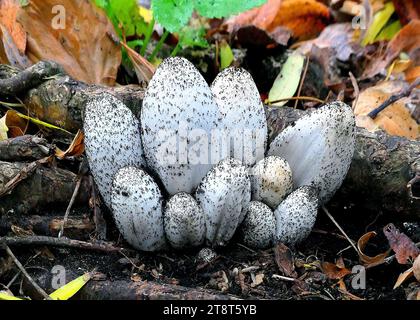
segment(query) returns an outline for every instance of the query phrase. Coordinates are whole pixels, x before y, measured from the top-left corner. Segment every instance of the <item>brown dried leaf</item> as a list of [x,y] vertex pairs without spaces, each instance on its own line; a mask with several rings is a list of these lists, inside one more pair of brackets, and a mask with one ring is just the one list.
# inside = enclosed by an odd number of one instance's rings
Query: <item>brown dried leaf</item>
[[[24,29],[21,24],[16,21],[17,14],[20,8],[19,0],[0,0],[0,23],[8,32],[16,47],[22,55],[24,54],[26,47],[26,33]],[[5,61],[1,63],[6,63]]]
[[83,154],[84,150],[85,150],[84,139],[84,135],[82,131],[80,130],[79,129],[71,144],[66,151],[63,151],[56,147],[55,154],[59,159],[63,159],[67,157],[77,157]]
[[396,258],[399,264],[407,264],[410,260],[414,261],[420,253],[420,250],[408,236],[401,232],[391,223],[384,227],[383,231],[388,240],[391,247],[396,254]]
[[354,112],[356,116],[356,123],[358,127],[363,127],[372,132],[382,128],[391,135],[402,136],[411,139],[416,139],[420,133],[420,127],[410,113],[406,105],[411,102],[410,97],[401,99],[391,105],[384,110],[374,119],[367,116],[371,111],[378,107],[387,99],[392,95],[401,92],[407,84],[405,82],[397,81],[386,81],[366,89],[360,93]]
[[406,24],[412,20],[419,19],[420,19],[420,4],[419,6],[418,0],[392,0],[396,11],[399,17],[402,24]]
[[416,279],[420,282],[420,254],[416,259],[413,265],[413,273]]
[[413,276],[413,268],[407,269],[404,273],[400,274],[393,288],[394,289],[398,288],[401,284],[411,277]]
[[342,278],[349,274],[351,274],[351,271],[344,266],[343,267],[343,262],[339,259],[337,264],[336,262],[336,264],[328,262],[322,262],[321,265],[321,269],[324,274],[330,279],[337,280]]
[[401,52],[405,52],[409,54],[412,54],[418,49],[420,41],[420,20],[413,20],[401,29],[388,44],[384,52],[378,56],[371,59],[371,62],[367,65],[365,70],[363,73],[362,78],[371,78],[383,71],[398,57]]
[[129,47],[126,43],[120,42],[121,45],[126,49],[128,56],[133,64],[136,75],[140,84],[146,87],[153,76],[156,70],[156,68],[148,61],[138,53],[134,50]]
[[11,138],[22,136],[26,133],[27,125],[27,121],[23,119],[24,118],[18,116],[17,112],[13,110],[9,110],[6,112],[5,119],[5,123],[8,128],[8,137]]
[[264,275],[263,273],[260,273],[256,275],[255,278],[251,284],[252,289],[253,288],[256,287],[261,284],[263,283]]
[[[116,37],[114,29],[104,12],[87,0],[31,0],[28,5],[19,9],[18,20],[27,33],[27,45],[26,54],[33,63],[43,60],[52,60],[62,65],[66,72],[75,79],[89,83],[112,85],[115,83],[118,68],[121,62],[121,51],[119,46],[113,42],[108,34]],[[60,24],[56,24],[59,13],[64,13],[64,18],[65,25],[64,29],[57,29]],[[52,13],[54,7],[59,9],[58,13]]]
[[229,31],[237,30],[241,27],[252,25],[266,31],[270,34],[274,32],[277,27],[286,27],[292,31],[294,37],[300,40],[310,39],[318,35],[326,26],[330,18],[330,14],[327,6],[315,0],[269,0],[266,4],[241,14],[229,20],[227,23]]
[[379,254],[373,257],[371,257],[363,253],[364,250],[367,244],[371,238],[377,235],[377,233],[372,231],[365,234],[358,240],[357,245],[359,252],[359,256],[360,260],[364,265],[367,268],[382,264],[387,256],[388,256],[390,251],[389,250],[381,254]]
[[296,278],[297,274],[295,270],[294,261],[293,255],[290,249],[285,245],[281,243],[279,243],[274,247],[275,259],[277,265],[281,273],[286,276]]

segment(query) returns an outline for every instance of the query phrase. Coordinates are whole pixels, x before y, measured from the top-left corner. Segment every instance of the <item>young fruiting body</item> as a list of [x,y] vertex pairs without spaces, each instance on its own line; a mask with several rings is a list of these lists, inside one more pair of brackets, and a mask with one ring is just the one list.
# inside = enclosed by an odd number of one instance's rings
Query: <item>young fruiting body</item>
[[166,205],[164,213],[164,224],[165,234],[172,247],[179,249],[199,246],[204,242],[205,236],[205,221],[204,212],[197,202],[190,194],[184,193],[179,193],[170,198]]
[[128,243],[139,250],[148,251],[155,251],[165,248],[165,240],[163,223],[162,204],[163,199],[160,191],[157,185],[149,175],[142,170],[134,167],[126,167],[119,170],[114,178],[112,186],[111,205],[115,220],[119,230]]
[[305,239],[310,233],[315,223],[318,209],[318,200],[315,191],[312,187],[305,186],[299,188],[290,194],[277,208],[274,212],[277,226],[276,229],[276,241],[291,245],[295,245]]
[[111,207],[111,190],[112,180],[115,174],[119,169],[130,165],[139,167],[145,165],[143,151],[140,136],[140,127],[139,122],[132,113],[121,101],[109,94],[104,94],[90,99],[85,108],[85,113],[84,128],[86,152],[91,170],[100,192],[107,206]]
[[276,231],[276,220],[273,211],[264,203],[256,201],[251,201],[245,211],[245,218],[241,226],[241,234],[244,244],[253,248],[262,249],[266,248],[272,245],[273,243]]
[[261,160],[252,168],[251,177],[252,199],[257,201],[261,201],[274,209],[278,206],[285,197],[291,192],[293,188],[292,172],[288,162],[279,157],[274,156],[270,156]]
[[223,160],[208,173],[200,184],[196,192],[196,198],[200,205],[204,211],[206,219],[206,237],[207,243],[214,246],[218,246],[226,244],[233,236],[239,224],[243,221],[244,215],[244,210],[250,201],[251,193],[250,180],[245,166],[243,166],[239,160],[230,158]]
[[212,167],[212,162],[216,163],[221,159],[211,159],[210,145],[211,137],[211,131],[216,127],[216,123],[219,117],[219,112],[209,87],[197,69],[186,59],[177,57],[164,60],[156,71],[146,91],[141,112],[142,138],[148,166],[159,176],[169,194],[173,195],[179,192],[185,192],[190,193],[195,189],[202,179]]
[[355,119],[351,108],[344,103],[337,101],[326,105],[297,120],[293,126],[289,126],[277,136],[271,144],[268,154],[278,156],[286,159],[292,169],[295,188],[307,185],[313,186],[317,191],[321,203],[327,202],[340,187],[348,171],[354,151],[355,143]]
[[258,90],[249,72],[241,68],[230,67],[225,69],[219,73],[212,84],[211,88],[221,114],[221,119],[217,126],[219,130],[225,131],[221,136],[224,140],[222,146],[227,148],[224,158],[229,156],[239,160],[244,164],[250,166],[264,157],[267,140],[267,124],[265,112]]

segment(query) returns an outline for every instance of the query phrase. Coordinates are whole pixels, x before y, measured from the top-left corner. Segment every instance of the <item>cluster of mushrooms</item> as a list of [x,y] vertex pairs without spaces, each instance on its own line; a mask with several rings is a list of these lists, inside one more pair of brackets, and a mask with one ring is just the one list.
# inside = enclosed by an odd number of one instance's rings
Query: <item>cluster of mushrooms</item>
[[355,120],[351,108],[342,102],[333,102],[311,112],[283,131],[267,147],[267,125],[265,111],[255,84],[249,73],[241,68],[227,68],[218,75],[210,87],[198,71],[188,60],[181,58],[168,58],[159,66],[146,91],[140,116],[136,117],[121,101],[108,94],[97,95],[86,105],[84,125],[86,150],[92,174],[105,203],[111,210],[119,230],[128,243],[139,250],[155,251],[167,248],[183,249],[205,245],[213,247],[226,245],[237,231],[245,245],[255,248],[266,248],[279,241],[293,246],[305,239],[313,228],[319,207],[330,199],[340,186],[349,168],[355,145]]

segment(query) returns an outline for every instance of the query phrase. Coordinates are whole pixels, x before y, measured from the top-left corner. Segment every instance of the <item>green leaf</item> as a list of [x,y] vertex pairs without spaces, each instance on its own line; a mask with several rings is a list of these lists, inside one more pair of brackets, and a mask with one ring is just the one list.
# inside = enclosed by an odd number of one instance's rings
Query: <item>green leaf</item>
[[[269,93],[269,101],[274,101],[281,100],[286,98],[293,97],[299,85],[304,64],[305,58],[304,56],[297,53],[294,53],[288,57],[282,68],[281,72],[279,74],[276,78],[272,87]],[[282,106],[288,102],[286,101],[280,101],[282,102],[273,103],[272,106]]]
[[224,69],[230,66],[234,60],[234,56],[232,51],[228,43],[224,41],[224,42],[221,43],[220,50],[220,65],[221,69]]
[[126,36],[138,35],[142,35],[146,32],[147,28],[147,24],[141,16],[139,10],[136,0],[94,0],[97,6],[104,9],[107,15],[113,24],[118,33],[121,38],[122,34],[120,24],[121,24]]
[[69,299],[79,291],[91,278],[91,273],[87,273],[72,281],[61,287],[52,293],[50,295],[51,299],[56,300],[67,300]]
[[375,39],[375,41],[382,41],[386,40],[388,41],[390,40],[401,30],[402,26],[400,20],[397,20],[389,24],[384,28],[383,29]]
[[255,7],[263,5],[267,0],[195,0],[195,7],[199,14],[205,17],[212,18],[219,18],[226,17],[246,11]]
[[180,33],[179,44],[182,48],[193,47],[207,48],[209,44],[205,38],[206,32],[204,27],[198,28],[192,28],[187,26],[182,29]]
[[384,8],[375,14],[373,20],[372,24],[370,25],[364,38],[362,41],[362,46],[366,46],[366,45],[374,43],[376,38],[381,31],[387,23],[391,17],[395,10],[394,6],[392,2],[389,2],[385,4]]
[[160,25],[172,33],[180,31],[188,22],[192,14],[193,10],[193,2],[190,0],[153,0],[151,5],[153,14],[156,21],[158,21]]

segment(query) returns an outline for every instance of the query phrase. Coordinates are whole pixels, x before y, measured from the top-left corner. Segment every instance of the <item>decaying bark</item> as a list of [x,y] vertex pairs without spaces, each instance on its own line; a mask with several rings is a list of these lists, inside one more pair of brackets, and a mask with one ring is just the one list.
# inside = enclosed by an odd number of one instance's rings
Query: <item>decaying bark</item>
[[[10,214],[8,215],[0,215],[0,236],[5,236],[11,232],[15,232],[19,233],[21,231],[46,236],[56,237],[60,230],[63,220],[63,216],[57,216],[21,215]],[[64,229],[66,237],[79,240],[88,240],[89,235],[95,230],[95,225],[88,217],[79,215],[77,216],[73,216],[67,220]],[[17,226],[20,230],[15,230]]]
[[189,288],[177,285],[165,284],[159,284],[155,282],[146,281],[134,282],[130,280],[120,280],[118,281],[90,281],[80,292],[78,298],[85,300],[237,300],[237,298],[203,289],[197,288]]
[[[362,128],[356,128],[356,147],[351,166],[347,176],[342,186],[332,201],[345,204],[355,202],[359,207],[376,211],[382,210],[420,217],[420,200],[415,198],[419,196],[420,182],[415,182],[411,187],[411,192],[406,186],[415,176],[420,174],[420,141],[409,140],[401,137],[391,136],[382,131],[371,133]],[[269,129],[270,141],[287,126],[306,113],[290,108],[267,108],[267,114]]]
[[[49,206],[54,205],[54,210],[59,209],[56,204],[66,207],[73,193],[76,183],[77,175],[69,171],[54,167],[40,166],[28,177],[18,183],[11,193],[5,195],[0,198],[0,216],[7,213],[22,214],[26,214],[30,212],[32,214],[41,213],[46,209],[52,210]],[[0,161],[0,190],[3,190],[8,182],[21,172],[24,168],[28,166],[28,163]],[[76,201],[78,204],[82,203],[86,204],[89,196],[89,183],[88,179],[83,179]]]
[[23,136],[0,141],[0,161],[7,161],[11,162],[18,161],[31,161],[38,160],[52,154],[54,149],[45,139],[38,137],[30,135]]

